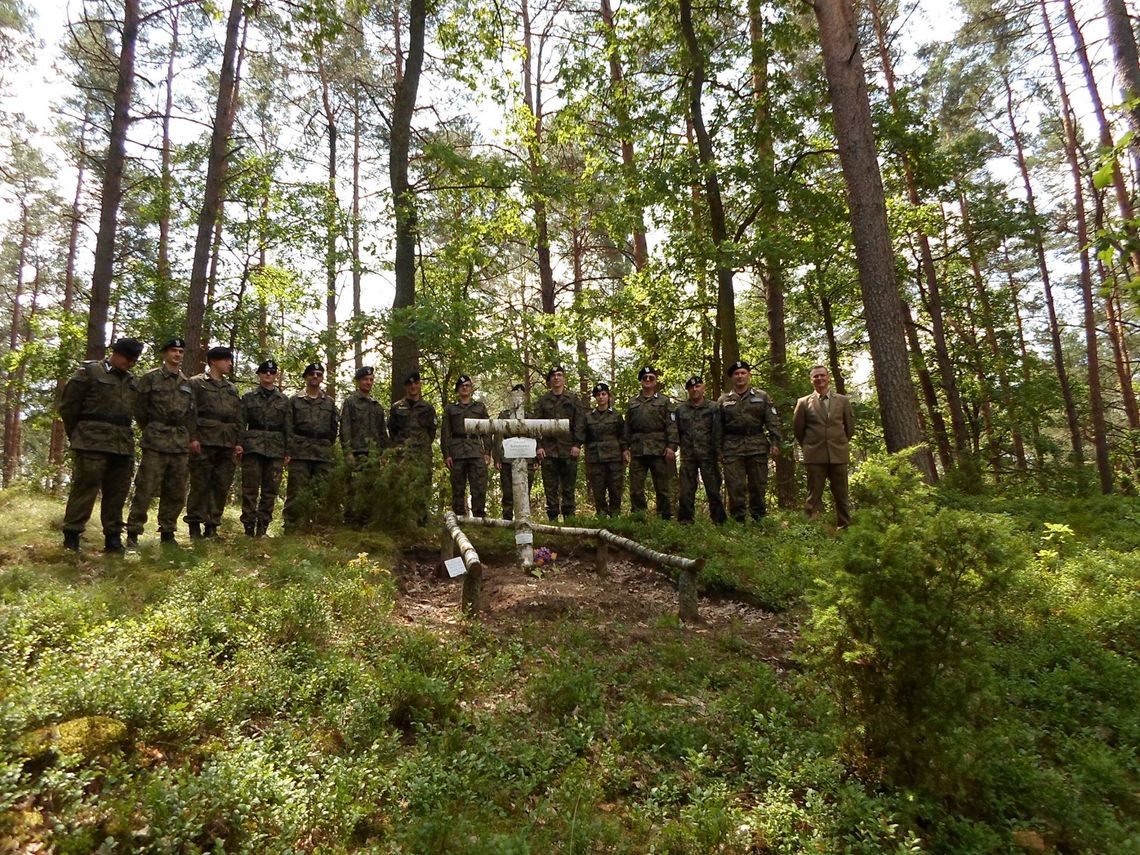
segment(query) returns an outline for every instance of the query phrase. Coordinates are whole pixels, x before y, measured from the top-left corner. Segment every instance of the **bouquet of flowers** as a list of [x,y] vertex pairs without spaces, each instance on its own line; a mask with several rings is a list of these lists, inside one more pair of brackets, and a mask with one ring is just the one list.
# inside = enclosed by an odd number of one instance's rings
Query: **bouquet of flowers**
[[557,553],[552,551],[547,547],[540,547],[534,550],[534,563],[535,567],[539,567],[552,566],[557,558]]

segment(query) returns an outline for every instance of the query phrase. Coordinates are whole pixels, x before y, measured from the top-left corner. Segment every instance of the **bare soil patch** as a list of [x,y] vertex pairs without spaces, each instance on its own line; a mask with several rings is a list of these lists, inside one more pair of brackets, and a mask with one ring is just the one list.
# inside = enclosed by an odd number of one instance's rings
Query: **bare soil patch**
[[[513,554],[479,553],[484,565],[479,621],[493,630],[509,631],[522,623],[553,622],[580,617],[605,625],[606,631],[632,639],[660,631],[662,620],[677,614],[677,594],[672,579],[660,570],[611,549],[608,575],[596,574],[593,547],[584,546],[560,553],[553,567],[543,568],[538,578],[520,570]],[[793,616],[769,612],[721,593],[700,599],[701,623],[684,625],[681,631],[701,635],[731,634],[747,643],[755,655],[782,670],[794,667],[789,654],[798,634]],[[430,626],[442,632],[455,631],[465,623],[459,609],[463,577],[452,579],[440,576],[438,552],[427,549],[405,553],[396,570],[400,593],[395,615],[408,625]]]

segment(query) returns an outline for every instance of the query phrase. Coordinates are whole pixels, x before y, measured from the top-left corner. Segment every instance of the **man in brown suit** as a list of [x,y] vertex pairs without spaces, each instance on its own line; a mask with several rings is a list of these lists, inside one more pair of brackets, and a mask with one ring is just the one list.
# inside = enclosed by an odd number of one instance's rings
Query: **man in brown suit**
[[810,380],[816,392],[798,400],[793,414],[794,434],[802,448],[804,465],[807,471],[808,495],[805,510],[810,518],[817,518],[821,512],[824,483],[828,480],[836,509],[837,526],[842,529],[850,523],[848,489],[849,441],[856,425],[849,397],[830,391],[828,370],[817,364],[810,371]]

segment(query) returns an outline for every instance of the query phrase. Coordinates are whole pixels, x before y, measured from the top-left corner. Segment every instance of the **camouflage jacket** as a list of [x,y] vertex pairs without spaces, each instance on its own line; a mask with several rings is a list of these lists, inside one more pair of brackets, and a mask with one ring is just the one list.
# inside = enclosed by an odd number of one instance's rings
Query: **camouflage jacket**
[[679,443],[675,412],[671,399],[659,393],[655,393],[651,398],[645,398],[639,395],[628,403],[625,418],[625,439],[632,456],[663,456],[668,448],[676,450]]
[[285,433],[289,400],[276,388],[266,390],[259,387],[242,396],[239,442],[245,454],[257,454],[269,458],[283,458],[285,454]]
[[241,412],[241,398],[234,384],[224,378],[215,380],[204,372],[190,379],[189,384],[193,392],[196,418],[190,428],[190,439],[199,441],[203,446],[230,447],[237,445]]
[[130,372],[121,372],[111,368],[107,362],[93,361],[83,364],[67,382],[61,396],[59,412],[72,449],[133,456],[135,450],[132,418],[138,394],[136,380]]
[[624,433],[624,419],[611,407],[605,410],[592,409],[585,417],[585,447],[587,462],[592,463],[611,462],[620,461],[628,445]]
[[346,453],[367,454],[372,447],[379,449],[387,447],[388,439],[383,406],[372,396],[355,392],[342,402],[339,427],[341,444]]
[[489,419],[489,414],[483,402],[474,400],[465,405],[455,402],[448,405],[444,411],[441,441],[441,450],[444,458],[463,459],[480,457],[490,453],[491,437],[466,433],[464,419]]
[[330,397],[322,392],[319,397],[310,397],[302,393],[290,398],[286,413],[286,454],[293,459],[327,462],[333,461],[333,444],[337,437],[338,421],[338,410]]
[[585,415],[578,398],[568,391],[558,396],[549,390],[538,399],[529,417],[536,419],[566,419],[570,421],[570,436],[553,436],[543,437],[538,440],[539,447],[543,449],[547,457],[558,458],[569,458],[571,447],[580,447],[585,440]]
[[142,431],[140,448],[166,453],[188,453],[191,432],[195,417],[194,397],[189,381],[180,370],[171,372],[163,365],[146,372],[138,380],[138,396],[135,407],[134,416]]
[[395,445],[405,445],[425,451],[429,451],[435,438],[437,429],[437,418],[435,409],[423,399],[415,400],[405,398],[393,404],[390,409],[388,425],[391,443]]
[[771,445],[781,443],[780,425],[776,408],[765,391],[751,388],[742,395],[732,392],[725,393],[718,400],[721,417],[723,433],[721,448],[725,457],[754,455],[767,453]]
[[714,460],[718,458],[722,442],[722,424],[718,405],[706,398],[697,406],[687,400],[677,406],[676,412],[681,454],[685,460]]

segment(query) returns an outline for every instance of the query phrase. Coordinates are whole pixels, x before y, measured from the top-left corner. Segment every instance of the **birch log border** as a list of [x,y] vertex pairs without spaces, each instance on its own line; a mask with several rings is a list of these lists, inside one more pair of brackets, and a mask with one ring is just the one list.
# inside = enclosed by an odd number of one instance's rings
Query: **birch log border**
[[460,528],[458,519],[453,511],[447,511],[443,517],[446,535],[459,551],[463,559],[466,570],[463,586],[461,608],[465,613],[473,614],[477,611],[482,585],[482,564],[477,552],[467,537]]
[[[692,559],[653,550],[635,541],[604,529],[531,524],[534,532],[596,539],[602,543],[618,547],[658,566],[670,567],[678,570],[677,587],[680,618],[684,621],[699,621],[698,596],[696,576],[705,565],[705,558]],[[500,528],[514,528],[514,522],[505,520],[465,516],[457,521],[462,523]],[[454,514],[448,511],[448,516],[454,518]]]

